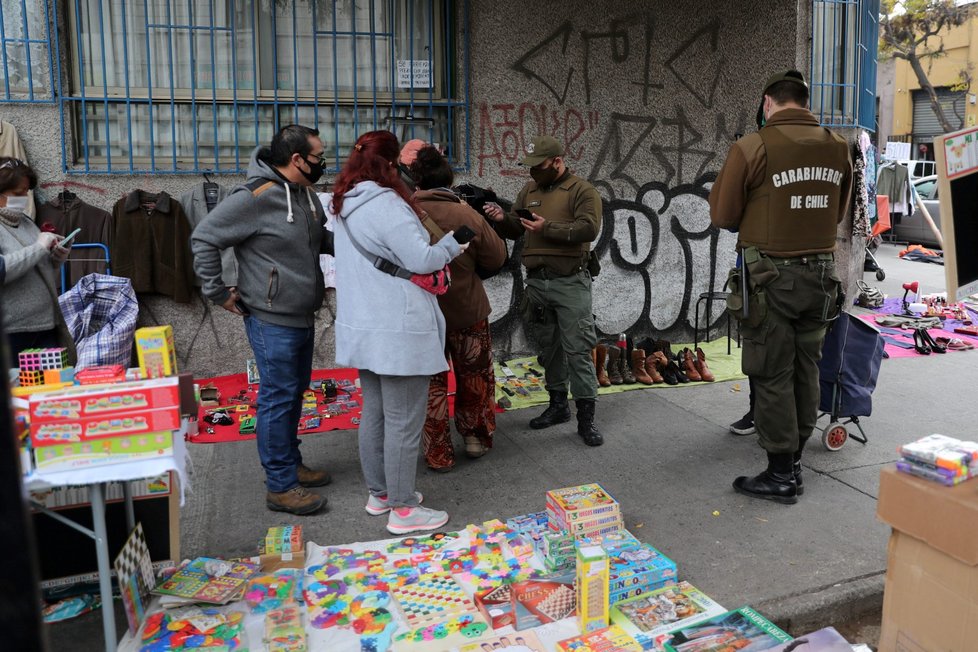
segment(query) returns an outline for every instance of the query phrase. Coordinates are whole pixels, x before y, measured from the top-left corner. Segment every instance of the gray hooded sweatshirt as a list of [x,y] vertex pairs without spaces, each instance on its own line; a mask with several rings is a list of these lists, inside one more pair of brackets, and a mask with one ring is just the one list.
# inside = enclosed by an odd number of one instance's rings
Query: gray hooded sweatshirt
[[321,307],[325,294],[324,281],[319,262],[326,214],[312,189],[286,181],[268,162],[268,147],[254,149],[248,168],[248,182],[236,188],[202,220],[193,232],[191,239],[195,271],[202,280],[202,293],[216,304],[223,304],[231,294],[222,279],[221,251],[234,246],[238,269],[237,289],[247,310],[260,320],[279,325],[300,328],[313,326],[315,312]]
[[362,181],[345,194],[341,214],[335,221],[335,245],[337,294],[336,341],[336,361],[338,365],[369,370],[379,375],[410,376],[432,375],[448,369],[445,353],[446,326],[436,296],[409,281],[377,270],[371,261],[356,250],[349,239],[351,233],[361,247],[373,255],[384,258],[413,273],[424,274],[440,270],[461,252],[459,245],[449,234],[432,246],[430,236],[413,210],[397,193],[372,181]]

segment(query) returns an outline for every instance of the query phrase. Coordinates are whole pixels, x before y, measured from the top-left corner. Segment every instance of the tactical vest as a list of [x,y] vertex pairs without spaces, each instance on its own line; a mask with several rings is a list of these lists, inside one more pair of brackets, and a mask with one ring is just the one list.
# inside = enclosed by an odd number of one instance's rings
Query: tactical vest
[[763,184],[750,192],[739,230],[739,244],[741,248],[753,246],[768,254],[786,256],[833,251],[836,243],[837,223],[840,209],[841,183],[845,180],[848,164],[848,149],[846,144],[823,127],[825,140],[801,142],[789,139],[777,126],[759,130],[766,153],[766,168]]

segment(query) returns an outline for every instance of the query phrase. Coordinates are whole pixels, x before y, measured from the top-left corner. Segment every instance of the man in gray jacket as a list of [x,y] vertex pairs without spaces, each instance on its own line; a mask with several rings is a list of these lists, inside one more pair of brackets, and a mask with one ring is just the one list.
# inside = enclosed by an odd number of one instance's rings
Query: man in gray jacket
[[[282,127],[269,146],[255,149],[250,160],[247,183],[234,189],[231,194],[203,219],[191,235],[195,271],[201,280],[203,295],[230,312],[244,317],[245,328],[261,375],[256,428],[259,457],[266,474],[267,508],[302,515],[318,511],[327,499],[305,489],[330,483],[328,472],[311,470],[302,463],[297,433],[303,392],[309,386],[314,346],[314,315],[321,305],[326,291],[318,259],[323,245],[325,214],[311,187],[322,177],[324,148],[317,130],[297,125]],[[222,279],[221,251],[234,246],[238,269],[237,287],[227,288]]]

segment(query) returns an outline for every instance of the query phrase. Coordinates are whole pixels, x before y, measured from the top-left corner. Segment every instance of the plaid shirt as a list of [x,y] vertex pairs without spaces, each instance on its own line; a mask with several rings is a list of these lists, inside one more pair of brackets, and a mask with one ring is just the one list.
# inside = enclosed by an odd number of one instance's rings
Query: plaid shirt
[[92,366],[118,364],[129,368],[138,313],[138,303],[130,279],[99,274],[90,274],[81,278],[74,287],[58,298],[65,321],[77,348],[77,369]]

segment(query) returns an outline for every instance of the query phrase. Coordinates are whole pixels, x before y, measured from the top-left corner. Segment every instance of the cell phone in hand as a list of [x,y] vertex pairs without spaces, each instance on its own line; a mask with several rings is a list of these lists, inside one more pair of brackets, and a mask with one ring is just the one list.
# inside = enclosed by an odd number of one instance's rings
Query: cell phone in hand
[[536,221],[531,211],[526,209],[515,209],[515,213],[521,218],[530,221]]
[[77,235],[81,230],[81,228],[77,228],[60,241],[57,246],[64,248],[70,245],[72,241]]
[[464,225],[454,231],[453,236],[459,245],[463,245],[471,241],[476,235],[475,231],[466,225]]
[[239,299],[234,304],[237,309],[244,315],[250,315],[250,312],[243,302]]

